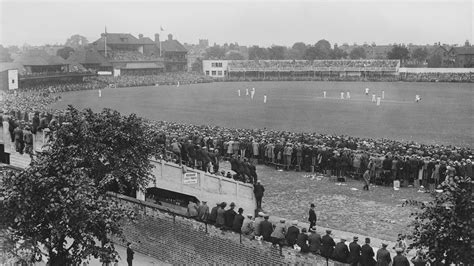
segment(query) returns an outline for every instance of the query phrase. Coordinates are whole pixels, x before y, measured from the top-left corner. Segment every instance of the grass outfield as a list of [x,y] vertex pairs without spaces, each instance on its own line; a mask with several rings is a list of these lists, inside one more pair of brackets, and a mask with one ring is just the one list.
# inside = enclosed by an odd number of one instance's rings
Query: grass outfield
[[[473,91],[472,84],[463,83],[347,82],[229,82],[174,86],[145,87],[105,89],[99,99],[97,91],[83,91],[64,93],[62,101],[54,104],[52,108],[62,108],[70,104],[80,108],[89,107],[97,111],[105,107],[118,110],[123,113],[135,113],[151,119],[242,128],[264,128],[302,132],[312,132],[349,135],[362,137],[410,140],[427,144],[448,144],[473,147],[474,139],[473,129],[474,119]],[[371,102],[371,93],[381,96],[383,90],[385,98],[379,106]],[[351,100],[339,100],[341,91],[350,91]],[[256,88],[255,97],[245,96],[245,88]],[[415,104],[415,98],[417,94],[421,95],[422,101]],[[370,88],[369,97],[363,92],[366,87]],[[327,99],[323,98],[323,90],[327,90]],[[263,104],[263,95],[267,95],[267,103]],[[240,88],[242,96],[238,97],[237,92]]]

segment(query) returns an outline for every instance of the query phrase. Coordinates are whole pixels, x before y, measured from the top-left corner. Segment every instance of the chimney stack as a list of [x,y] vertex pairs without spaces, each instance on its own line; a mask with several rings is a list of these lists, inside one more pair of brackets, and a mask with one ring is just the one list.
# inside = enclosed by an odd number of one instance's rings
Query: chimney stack
[[140,40],[141,39],[143,38],[143,34],[140,34],[138,35]]
[[168,40],[172,41],[171,40],[173,39],[173,35],[172,34],[168,34]]
[[156,32],[155,37],[155,43],[158,44],[160,43],[159,33],[158,35]]

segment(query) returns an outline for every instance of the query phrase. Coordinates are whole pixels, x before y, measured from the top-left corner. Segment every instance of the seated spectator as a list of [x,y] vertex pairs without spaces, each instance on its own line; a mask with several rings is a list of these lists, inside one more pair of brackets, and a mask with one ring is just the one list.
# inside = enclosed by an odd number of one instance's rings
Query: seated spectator
[[264,219],[260,224],[259,226],[261,235],[262,236],[264,241],[270,242],[271,240],[271,235],[273,231],[273,225],[269,220],[269,215],[265,215],[264,218]]
[[296,243],[300,250],[300,252],[304,253],[308,253],[309,251],[308,241],[308,237],[306,228],[303,228],[297,238]]
[[299,228],[297,227],[298,223],[298,221],[297,220],[293,220],[291,225],[288,229],[286,234],[286,238],[288,246],[293,247],[296,242],[298,236],[300,232]]
[[254,223],[253,216],[249,214],[245,220],[243,222],[241,229],[241,233],[251,238],[251,240],[254,236]]
[[277,245],[278,244],[281,248],[284,244],[285,246],[285,237],[287,229],[286,226],[286,220],[284,219],[280,219],[280,223],[277,224],[274,229],[271,235],[271,240],[273,245]]
[[311,227],[309,231],[310,231],[310,235],[308,237],[309,247],[309,251],[314,254],[320,254],[321,244],[322,239],[320,234],[318,234],[315,227]]

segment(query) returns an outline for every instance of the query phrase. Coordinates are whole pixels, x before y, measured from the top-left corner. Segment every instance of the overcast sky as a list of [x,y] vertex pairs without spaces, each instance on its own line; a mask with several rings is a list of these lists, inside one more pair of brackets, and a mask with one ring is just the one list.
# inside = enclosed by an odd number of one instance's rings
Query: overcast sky
[[434,42],[463,44],[467,40],[473,42],[474,15],[473,0],[461,0],[427,1],[423,0],[407,1],[382,0],[376,1],[261,1],[241,1],[235,0],[222,2],[210,1],[119,1],[90,0],[72,1],[36,1],[0,0],[0,45],[19,45],[63,44],[67,38],[74,34],[80,34],[92,41],[98,39],[106,26],[108,32],[142,34],[153,39],[154,33],[160,33],[160,24],[165,30],[163,34],[173,33],[174,37],[183,43],[197,43],[199,39],[208,39],[210,43],[237,42],[242,45],[258,45],[269,46],[274,44],[291,46],[295,42],[300,41],[313,44],[323,38],[332,43],[375,43],[379,44],[398,43],[433,44]]

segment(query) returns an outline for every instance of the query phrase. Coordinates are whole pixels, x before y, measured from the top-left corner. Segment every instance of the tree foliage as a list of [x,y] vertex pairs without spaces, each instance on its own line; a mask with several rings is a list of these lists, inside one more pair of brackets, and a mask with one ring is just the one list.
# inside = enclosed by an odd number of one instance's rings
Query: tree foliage
[[254,45],[255,46],[249,47],[248,51],[249,55],[249,60],[264,60],[269,59],[269,54],[267,49],[265,48]]
[[413,229],[411,237],[413,241],[411,247],[421,248],[428,250],[428,256],[437,262],[443,262],[448,265],[452,263],[457,264],[463,263],[467,265],[473,261],[474,257],[471,249],[472,231],[471,219],[473,211],[472,198],[472,189],[473,183],[469,177],[455,177],[443,182],[438,189],[443,191],[441,192],[432,194],[433,200],[427,204],[420,205],[420,211],[412,214],[415,218],[412,225]]
[[364,48],[362,47],[357,47],[353,49],[352,49],[349,55],[351,59],[365,59],[366,57],[366,52]]
[[89,42],[88,42],[87,38],[81,35],[77,34],[76,34],[74,35],[73,35],[69,38],[66,40],[65,45],[73,48],[76,49],[80,47],[84,47],[88,45]]
[[214,45],[206,49],[206,53],[205,58],[208,59],[224,59],[225,55],[225,48],[218,45]]
[[442,65],[442,58],[440,54],[432,54],[428,59],[428,67],[433,68],[441,67]]
[[37,251],[40,244],[44,246],[48,253],[51,265],[66,265],[77,264],[91,256],[114,259],[117,255],[112,244],[107,246],[109,235],[121,235],[120,222],[126,219],[134,219],[134,213],[107,199],[106,191],[115,188],[121,192],[133,191],[137,188],[144,188],[149,182],[152,166],[149,160],[158,150],[154,136],[145,122],[135,115],[121,116],[118,112],[106,109],[97,114],[88,109],[81,111],[69,107],[63,124],[51,135],[48,149],[38,156],[32,163],[31,167],[19,173],[12,173],[3,177],[3,185],[0,191],[0,197],[5,198],[0,207],[0,212],[7,217],[7,225],[11,227],[14,238],[29,240]]
[[390,59],[397,59],[402,61],[402,62],[409,58],[409,52],[407,48],[407,47],[400,45],[394,45],[392,49],[387,54],[387,58]]
[[4,47],[1,44],[0,46],[0,62],[11,62],[12,60],[11,55],[8,49]]
[[68,46],[65,47],[60,49],[58,51],[57,49],[57,54],[55,55],[62,57],[64,59],[70,58],[68,57],[70,56],[73,51],[74,53],[74,49]]
[[304,58],[308,60],[320,60],[331,59],[332,51],[330,43],[326,40],[320,40],[313,46],[308,47],[305,53],[305,54]]
[[420,47],[413,50],[413,52],[411,54],[412,59],[413,59],[420,63],[424,62],[427,58],[428,56],[428,52],[426,48],[422,48]]
[[274,60],[282,60],[286,58],[287,50],[287,48],[283,46],[281,46],[273,45],[272,47],[268,48],[269,59]]
[[245,58],[243,54],[237,51],[234,51],[232,50],[227,53],[226,52],[225,59],[228,60],[244,60]]

